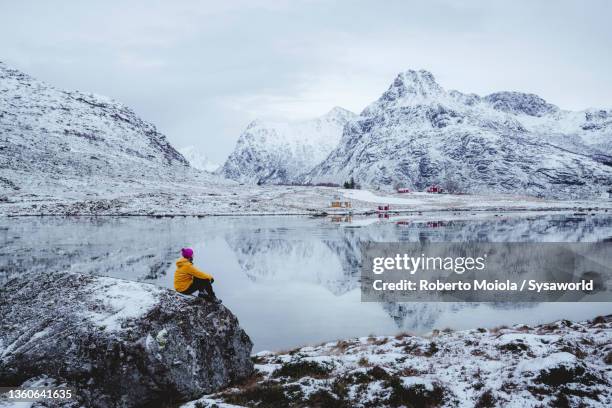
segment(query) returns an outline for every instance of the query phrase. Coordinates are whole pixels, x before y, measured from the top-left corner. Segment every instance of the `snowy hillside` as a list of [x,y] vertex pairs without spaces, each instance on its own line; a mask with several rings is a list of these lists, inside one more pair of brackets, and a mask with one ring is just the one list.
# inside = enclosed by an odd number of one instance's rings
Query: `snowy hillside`
[[250,124],[240,136],[235,148],[221,169],[221,174],[228,178],[238,181],[249,183],[290,183],[296,181],[298,176],[308,171],[323,160],[338,144],[344,125],[356,115],[344,109],[337,107],[321,117],[314,119],[295,122],[273,122],[256,120]]
[[453,91],[447,91],[438,84],[431,73],[422,70],[400,73],[386,92],[346,126],[339,144],[324,161],[315,167],[303,180],[310,182],[343,182],[351,177],[364,186],[393,188],[398,185],[421,190],[434,183],[458,192],[501,192],[549,196],[562,198],[599,197],[612,186],[612,112],[603,110],[589,110],[581,112],[564,111],[535,95],[515,92],[498,92],[485,97]]
[[210,172],[216,171],[220,166],[219,164],[212,161],[203,153],[193,146],[186,146],[178,149],[179,153],[188,161],[191,166],[199,170]]
[[8,194],[23,193],[42,194],[47,193],[57,196],[56,191],[77,192],[112,190],[118,186],[141,185],[148,182],[159,182],[191,171],[187,161],[172,147],[163,134],[159,133],[153,125],[141,119],[129,108],[106,97],[75,91],[59,90],[5,65],[0,62],[0,193]]

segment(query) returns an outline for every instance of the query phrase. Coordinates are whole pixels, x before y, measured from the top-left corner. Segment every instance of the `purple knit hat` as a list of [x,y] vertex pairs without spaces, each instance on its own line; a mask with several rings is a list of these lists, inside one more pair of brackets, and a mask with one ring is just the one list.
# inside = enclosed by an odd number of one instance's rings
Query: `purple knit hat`
[[182,248],[181,251],[182,256],[185,258],[192,258],[194,252],[192,248]]

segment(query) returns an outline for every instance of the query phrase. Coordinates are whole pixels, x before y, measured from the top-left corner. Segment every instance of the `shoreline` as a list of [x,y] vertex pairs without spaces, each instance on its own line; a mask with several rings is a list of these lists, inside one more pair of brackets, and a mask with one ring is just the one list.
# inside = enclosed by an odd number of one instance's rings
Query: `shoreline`
[[198,186],[192,189],[179,186],[173,191],[166,188],[129,191],[123,190],[90,195],[87,191],[80,194],[52,193],[43,195],[22,193],[0,201],[0,217],[51,216],[103,216],[164,217],[188,216],[201,217],[263,216],[363,216],[379,214],[397,216],[435,212],[473,212],[577,211],[603,211],[612,210],[612,201],[609,197],[572,198],[558,199],[496,193],[478,194],[434,194],[421,192],[399,193],[370,190],[355,190],[325,187],[287,186],[234,186],[217,185],[213,186]]
[[331,216],[369,216],[379,214],[385,214],[390,216],[397,215],[421,215],[424,213],[454,213],[458,212],[465,213],[469,212],[486,213],[521,213],[536,212],[540,213],[545,212],[558,213],[576,211],[574,215],[579,216],[589,215],[589,212],[605,212],[612,211],[612,207],[603,207],[599,206],[587,207],[572,207],[550,207],[528,208],[447,208],[403,209],[383,211],[370,210],[362,211],[338,211],[330,212],[326,211],[298,212],[275,212],[215,213],[171,213],[153,214],[131,213],[104,214],[90,213],[65,214],[51,213],[43,213],[35,214],[31,213],[17,214],[0,214],[0,217],[11,218],[38,217],[132,217],[155,218],[194,217],[200,218],[209,217],[272,217],[277,216],[281,217],[292,216],[321,218]]

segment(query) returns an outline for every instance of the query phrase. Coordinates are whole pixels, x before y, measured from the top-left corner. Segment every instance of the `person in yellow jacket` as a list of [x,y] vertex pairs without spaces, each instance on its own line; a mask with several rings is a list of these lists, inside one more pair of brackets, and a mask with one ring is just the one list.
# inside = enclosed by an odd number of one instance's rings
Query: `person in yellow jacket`
[[200,270],[193,265],[193,249],[184,247],[181,251],[182,258],[176,262],[177,268],[174,277],[174,284],[175,290],[183,294],[190,295],[197,291],[199,297],[215,303],[221,303],[213,291],[212,284],[214,280],[213,276]]

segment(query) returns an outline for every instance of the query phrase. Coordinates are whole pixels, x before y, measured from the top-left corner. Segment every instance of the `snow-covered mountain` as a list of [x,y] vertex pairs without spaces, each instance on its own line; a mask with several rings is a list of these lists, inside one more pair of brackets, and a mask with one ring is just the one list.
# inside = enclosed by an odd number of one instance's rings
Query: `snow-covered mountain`
[[220,171],[227,178],[247,183],[271,184],[276,183],[290,183],[296,181],[297,177],[310,170],[324,159],[338,145],[344,125],[356,115],[340,107],[336,107],[321,117],[309,120],[290,122],[276,122],[256,120],[249,124],[245,131],[241,134],[234,150],[230,155]]
[[128,107],[105,97],[77,91],[63,91],[50,86],[0,62],[0,192],[11,193],[20,192],[45,193],[59,189],[67,192],[100,191],[104,189],[112,191],[118,186],[138,186],[193,172],[185,158],[174,149],[164,136],[151,124],[141,119]]
[[398,75],[385,93],[345,126],[339,145],[302,180],[310,182],[331,182],[340,183],[353,177],[359,183],[366,186],[390,188],[399,185],[421,190],[432,183],[441,184],[451,190],[470,192],[501,192],[564,197],[598,196],[612,187],[612,110],[564,111],[535,95],[516,92],[499,92],[484,97],[443,89],[428,71],[410,71]]
[[212,161],[203,153],[194,146],[187,146],[178,149],[179,153],[188,161],[191,166],[199,170],[210,172],[216,171],[220,166],[219,164]]

